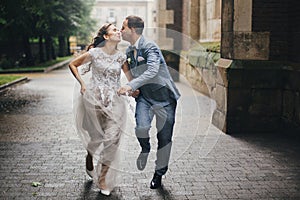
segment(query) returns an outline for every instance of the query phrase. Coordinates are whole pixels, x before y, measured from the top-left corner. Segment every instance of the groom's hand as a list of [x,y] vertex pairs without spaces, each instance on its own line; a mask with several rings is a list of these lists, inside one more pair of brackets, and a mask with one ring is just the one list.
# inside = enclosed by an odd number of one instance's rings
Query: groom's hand
[[118,89],[120,90],[117,91],[118,95],[131,95],[132,91],[132,88],[130,86],[126,85],[124,86]]
[[134,91],[129,95],[135,98],[137,98],[140,93],[140,89],[139,91],[138,89]]

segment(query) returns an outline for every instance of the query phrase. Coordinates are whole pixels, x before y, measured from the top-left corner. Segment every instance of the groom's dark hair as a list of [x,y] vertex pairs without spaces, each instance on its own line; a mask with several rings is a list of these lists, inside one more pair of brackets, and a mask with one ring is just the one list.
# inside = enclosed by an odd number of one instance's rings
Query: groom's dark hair
[[143,31],[144,27],[144,22],[141,18],[137,16],[131,15],[132,16],[128,16],[127,15],[126,20],[128,20],[128,27],[131,28],[135,28],[137,34],[141,35]]

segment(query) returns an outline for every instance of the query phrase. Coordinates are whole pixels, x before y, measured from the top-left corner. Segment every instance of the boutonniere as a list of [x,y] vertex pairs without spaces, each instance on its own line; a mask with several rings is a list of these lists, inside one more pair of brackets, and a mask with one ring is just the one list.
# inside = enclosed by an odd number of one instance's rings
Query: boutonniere
[[128,64],[131,64],[131,60],[132,61],[130,57],[128,58],[127,59]]

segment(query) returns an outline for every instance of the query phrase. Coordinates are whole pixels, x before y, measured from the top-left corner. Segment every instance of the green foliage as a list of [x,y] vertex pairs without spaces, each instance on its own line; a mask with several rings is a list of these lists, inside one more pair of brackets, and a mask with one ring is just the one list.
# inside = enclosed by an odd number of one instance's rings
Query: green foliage
[[[0,7],[0,23],[2,30],[3,36],[13,33],[15,37],[19,37],[23,34],[30,36],[49,35],[53,36],[64,35],[69,35],[77,31],[82,27],[86,26],[86,22],[90,22],[90,13],[94,0],[23,0],[5,0]],[[91,25],[91,23],[87,23],[87,25]]]
[[32,184],[30,184],[34,187],[37,187],[43,185],[39,182],[32,182]]
[[220,52],[220,42],[208,42],[204,43],[201,43],[201,45],[207,50],[205,51],[212,52]]
[[5,57],[6,56],[2,56],[2,58],[0,60],[0,69],[4,69],[14,66],[14,61]]
[[[93,29],[94,22],[90,17],[90,13],[95,0],[3,0],[0,5],[0,45],[3,47],[8,45],[11,49],[0,52],[1,55],[5,55],[14,59],[14,62],[18,61],[19,54],[26,54],[26,65],[28,65],[28,60],[36,59],[35,61],[30,63],[36,63],[37,58],[43,58],[45,54],[47,59],[55,58],[55,50],[58,46],[57,38],[62,37],[67,38],[71,35],[76,35],[82,40],[86,40]],[[30,38],[41,38],[41,41],[50,40],[50,45],[48,42],[45,52],[39,51],[40,55],[39,56],[31,55],[30,42],[34,41]],[[67,50],[67,45],[59,45],[66,48],[65,53]],[[38,39],[33,39],[36,44]],[[22,49],[19,45],[23,45]]]
[[91,39],[90,36],[91,32],[95,32],[98,27],[95,26],[96,22],[96,21],[90,18],[90,12],[92,9],[95,0],[86,0],[84,6],[81,7],[80,12],[80,18],[79,16],[80,22],[76,22],[77,26],[75,30],[74,28],[72,34],[76,36],[77,36],[78,42],[80,44],[87,44],[91,42],[90,39]]

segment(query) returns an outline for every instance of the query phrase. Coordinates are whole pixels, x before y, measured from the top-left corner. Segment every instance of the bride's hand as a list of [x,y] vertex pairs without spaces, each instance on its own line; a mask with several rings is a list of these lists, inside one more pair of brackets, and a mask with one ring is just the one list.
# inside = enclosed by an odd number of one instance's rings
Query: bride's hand
[[126,85],[118,89],[117,93],[119,96],[122,95],[127,95],[131,93],[132,92],[132,88],[130,86]]
[[81,95],[83,95],[85,93],[86,89],[85,85],[83,84],[82,83],[80,91]]

